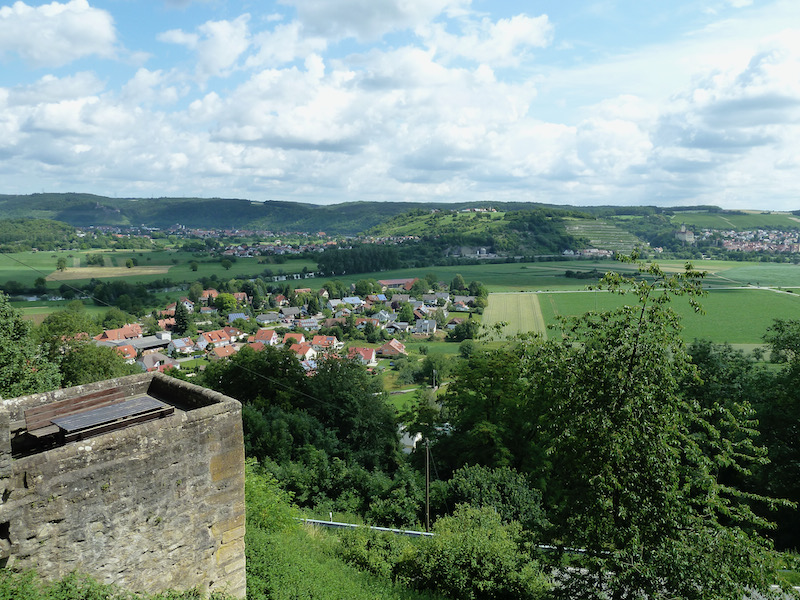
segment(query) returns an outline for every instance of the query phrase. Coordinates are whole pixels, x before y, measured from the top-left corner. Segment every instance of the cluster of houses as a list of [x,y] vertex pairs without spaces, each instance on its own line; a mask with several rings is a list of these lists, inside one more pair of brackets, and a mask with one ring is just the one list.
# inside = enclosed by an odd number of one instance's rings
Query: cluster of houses
[[[306,306],[291,306],[289,299],[280,294],[274,297],[276,310],[251,317],[250,300],[244,292],[233,294],[240,308],[226,315],[228,325],[208,330],[199,330],[197,337],[173,336],[170,330],[175,326],[175,313],[178,303],[173,303],[160,313],[158,322],[161,332],[144,337],[141,325],[135,322],[118,329],[107,330],[94,338],[96,343],[113,347],[130,363],[137,362],[144,370],[151,371],[179,367],[179,357],[203,354],[212,360],[226,359],[247,345],[258,352],[268,346],[282,346],[290,349],[308,372],[313,373],[318,359],[324,356],[346,356],[370,367],[376,366],[379,357],[394,358],[407,354],[405,345],[394,336],[378,348],[353,346],[344,351],[344,342],[333,335],[321,335],[319,331],[348,323],[361,330],[384,330],[391,336],[410,334],[428,337],[437,331],[438,324],[434,316],[449,316],[447,311],[465,312],[476,297],[450,294],[446,292],[423,294],[419,300],[407,293],[413,285],[414,279],[380,281],[389,294],[370,294],[365,297],[353,296],[337,299],[328,299],[325,289],[319,291],[320,298],[332,316],[326,317],[321,313],[310,315]],[[201,316],[216,310],[212,306],[219,293],[213,289],[206,289],[199,297],[197,305],[186,297],[178,301],[190,312]],[[255,320],[259,327],[250,335],[235,326],[241,320],[248,322]],[[414,320],[404,321],[399,319],[399,309],[408,303]],[[464,321],[464,316],[449,318],[445,326],[451,329]],[[291,293],[295,296],[313,293],[310,288],[297,288]],[[196,320],[198,325],[215,323],[210,321]]]
[[[154,335],[144,336],[139,323],[133,323],[117,329],[107,330],[93,339],[97,344],[113,347],[130,364],[137,363],[146,371],[162,371],[172,368],[180,368],[179,357],[192,356],[201,353],[213,360],[220,360],[231,356],[246,346],[258,352],[269,346],[280,346],[289,348],[308,372],[313,373],[316,368],[316,361],[321,357],[340,356],[345,344],[335,336],[317,335],[306,338],[305,334],[298,332],[277,333],[275,329],[261,328],[251,335],[231,326],[200,332],[197,337],[174,337],[168,332],[160,332]],[[378,357],[394,358],[407,354],[404,343],[392,338],[379,348],[351,347],[347,350],[347,357],[358,361],[368,367],[376,367]]]

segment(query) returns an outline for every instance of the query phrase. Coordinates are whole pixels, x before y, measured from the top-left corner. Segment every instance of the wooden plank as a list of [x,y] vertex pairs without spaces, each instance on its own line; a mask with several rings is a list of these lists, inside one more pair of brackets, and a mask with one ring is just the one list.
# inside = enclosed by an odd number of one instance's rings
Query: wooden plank
[[65,432],[69,433],[90,428],[110,422],[133,417],[140,414],[169,407],[165,403],[148,396],[142,396],[75,414],[53,418],[52,422]]
[[87,395],[55,402],[24,411],[27,430],[31,431],[50,426],[52,422],[52,418],[57,416],[75,414],[119,401],[125,397],[124,392],[116,388]]

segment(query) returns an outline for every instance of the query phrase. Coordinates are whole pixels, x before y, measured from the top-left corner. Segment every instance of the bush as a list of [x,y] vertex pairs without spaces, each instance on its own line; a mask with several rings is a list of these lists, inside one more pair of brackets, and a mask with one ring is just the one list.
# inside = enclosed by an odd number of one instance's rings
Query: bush
[[461,600],[502,599],[520,600],[542,598],[550,588],[549,581],[529,554],[521,547],[520,538],[522,531],[518,523],[503,524],[499,515],[489,508],[475,508],[461,504],[451,516],[441,518],[434,525],[434,537],[422,540],[414,552],[406,554],[397,571],[405,581],[417,588],[437,591],[443,595]]
[[391,533],[374,531],[366,527],[361,527],[342,532],[339,537],[338,554],[344,561],[360,569],[389,579],[394,577],[396,568],[404,552],[408,551],[413,542],[405,537]]

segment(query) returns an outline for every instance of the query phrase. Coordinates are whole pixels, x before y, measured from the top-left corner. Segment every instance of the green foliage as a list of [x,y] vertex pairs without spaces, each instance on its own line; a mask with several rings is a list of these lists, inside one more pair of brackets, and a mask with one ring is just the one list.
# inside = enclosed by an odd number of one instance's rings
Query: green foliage
[[30,322],[23,320],[18,311],[11,307],[6,296],[0,292],[0,397],[10,398],[26,394],[46,391],[58,388],[60,383],[60,375],[56,364],[47,358],[45,349],[39,345],[31,330]]
[[59,247],[67,247],[77,239],[75,228],[62,222],[45,219],[37,219],[23,218],[21,219],[0,219],[0,247],[5,251],[22,251],[34,248],[41,250],[53,250]]
[[247,522],[247,526],[270,532],[278,532],[297,527],[298,512],[292,505],[292,496],[282,489],[273,475],[258,464],[255,459],[248,458],[245,463],[245,494]]
[[542,532],[546,526],[545,516],[542,507],[541,492],[533,488],[523,475],[508,467],[501,467],[492,469],[478,465],[470,465],[457,470],[446,484],[446,494],[443,499],[445,506],[454,506],[464,504],[477,508],[490,508],[495,511],[504,523],[519,522],[527,532]]
[[178,301],[175,310],[175,324],[173,328],[173,333],[178,336],[184,335],[191,329],[193,324],[191,316],[188,310],[182,301]]
[[[196,590],[179,591],[169,591],[153,595],[134,593],[112,585],[105,585],[85,575],[72,573],[57,581],[45,582],[33,571],[18,573],[0,568],[0,597],[4,600],[201,600],[205,597]],[[226,594],[214,593],[207,597],[207,600],[232,600]]]
[[397,576],[398,566],[405,553],[413,553],[413,542],[407,537],[385,532],[380,532],[363,527],[343,531],[338,537],[339,544],[336,549],[337,554],[346,562],[360,569],[389,580],[393,579]]
[[237,305],[236,299],[232,294],[228,293],[221,293],[215,298],[214,303],[215,307],[223,314],[231,312],[235,310]]
[[435,590],[450,598],[460,599],[525,599],[544,598],[550,587],[548,579],[542,572],[538,564],[525,549],[521,541],[521,528],[517,522],[503,523],[499,515],[490,508],[475,508],[462,505],[457,508],[452,516],[443,517],[434,524],[434,537],[421,540],[412,552],[406,552],[398,569],[400,576],[419,589]]
[[345,598],[349,600],[436,600],[442,597],[426,592],[416,592],[378,576],[361,571],[333,555],[321,538],[326,533],[302,529],[281,534],[270,534],[258,528],[248,528],[246,536],[248,575],[247,580],[248,598],[270,598],[276,600],[294,600],[298,598],[320,600],[339,600]]
[[761,451],[753,445],[751,423],[733,410],[719,417],[682,394],[682,386],[694,373],[677,332],[678,320],[667,304],[674,294],[699,294],[699,274],[688,267],[684,274],[668,275],[652,264],[640,266],[643,278],[627,278],[614,274],[605,279],[612,291],[630,291],[638,301],[610,312],[592,313],[567,321],[563,340],[524,344],[522,377],[526,379],[531,409],[528,419],[537,423],[550,461],[547,477],[547,516],[554,525],[551,542],[587,549],[581,564],[586,576],[562,575],[558,594],[567,597],[587,597],[606,589],[610,596],[705,598],[742,597],[748,589],[767,590],[775,575],[768,541],[755,532],[769,524],[750,510],[753,501],[777,504],[768,498],[743,493],[719,477],[721,465],[744,472],[761,460]]
[[449,341],[460,342],[466,340],[470,340],[478,337],[481,325],[477,320],[472,319],[468,319],[458,324],[447,335],[447,340]]
[[62,377],[62,385],[66,387],[84,384],[141,372],[141,368],[134,364],[127,364],[115,348],[97,345],[86,341],[73,344],[66,351],[60,361],[60,369]]

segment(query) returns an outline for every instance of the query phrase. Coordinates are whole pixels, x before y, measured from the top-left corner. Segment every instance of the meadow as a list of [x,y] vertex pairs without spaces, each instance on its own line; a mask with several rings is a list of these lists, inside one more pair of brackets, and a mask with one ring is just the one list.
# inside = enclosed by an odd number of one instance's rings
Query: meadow
[[[717,343],[729,343],[733,345],[757,345],[761,343],[764,334],[775,318],[800,318],[800,295],[778,290],[747,288],[748,289],[713,290],[700,299],[704,313],[695,313],[686,298],[674,298],[670,305],[680,316],[683,329],[680,336],[689,343],[695,339],[707,339]],[[504,331],[510,334],[529,331],[542,333],[542,321],[552,336],[559,328],[558,316],[576,316],[591,311],[611,310],[626,303],[633,303],[635,299],[630,296],[622,296],[601,290],[596,291],[501,294],[491,294],[483,322],[490,326],[500,321],[509,323]],[[542,319],[534,323],[529,314],[534,311],[535,298],[538,302]]]
[[[171,250],[115,250],[111,251],[92,250],[88,251],[30,252],[0,254],[0,284],[13,280],[25,286],[32,286],[38,277],[46,278],[49,290],[57,289],[63,283],[78,286],[86,284],[92,279],[124,279],[131,283],[147,283],[167,278],[177,282],[191,282],[203,277],[216,276],[221,279],[229,279],[237,277],[255,277],[268,268],[274,273],[300,273],[305,268],[311,272],[317,269],[316,263],[309,260],[288,260],[281,264],[262,263],[256,258],[239,258],[226,270],[218,258],[198,257],[193,253]],[[104,266],[87,265],[88,254],[103,254]],[[56,271],[56,262],[62,257],[67,259],[67,269],[62,272]],[[128,259],[134,259],[138,264],[130,269],[125,266]],[[192,270],[192,262],[197,262],[197,271]]]

